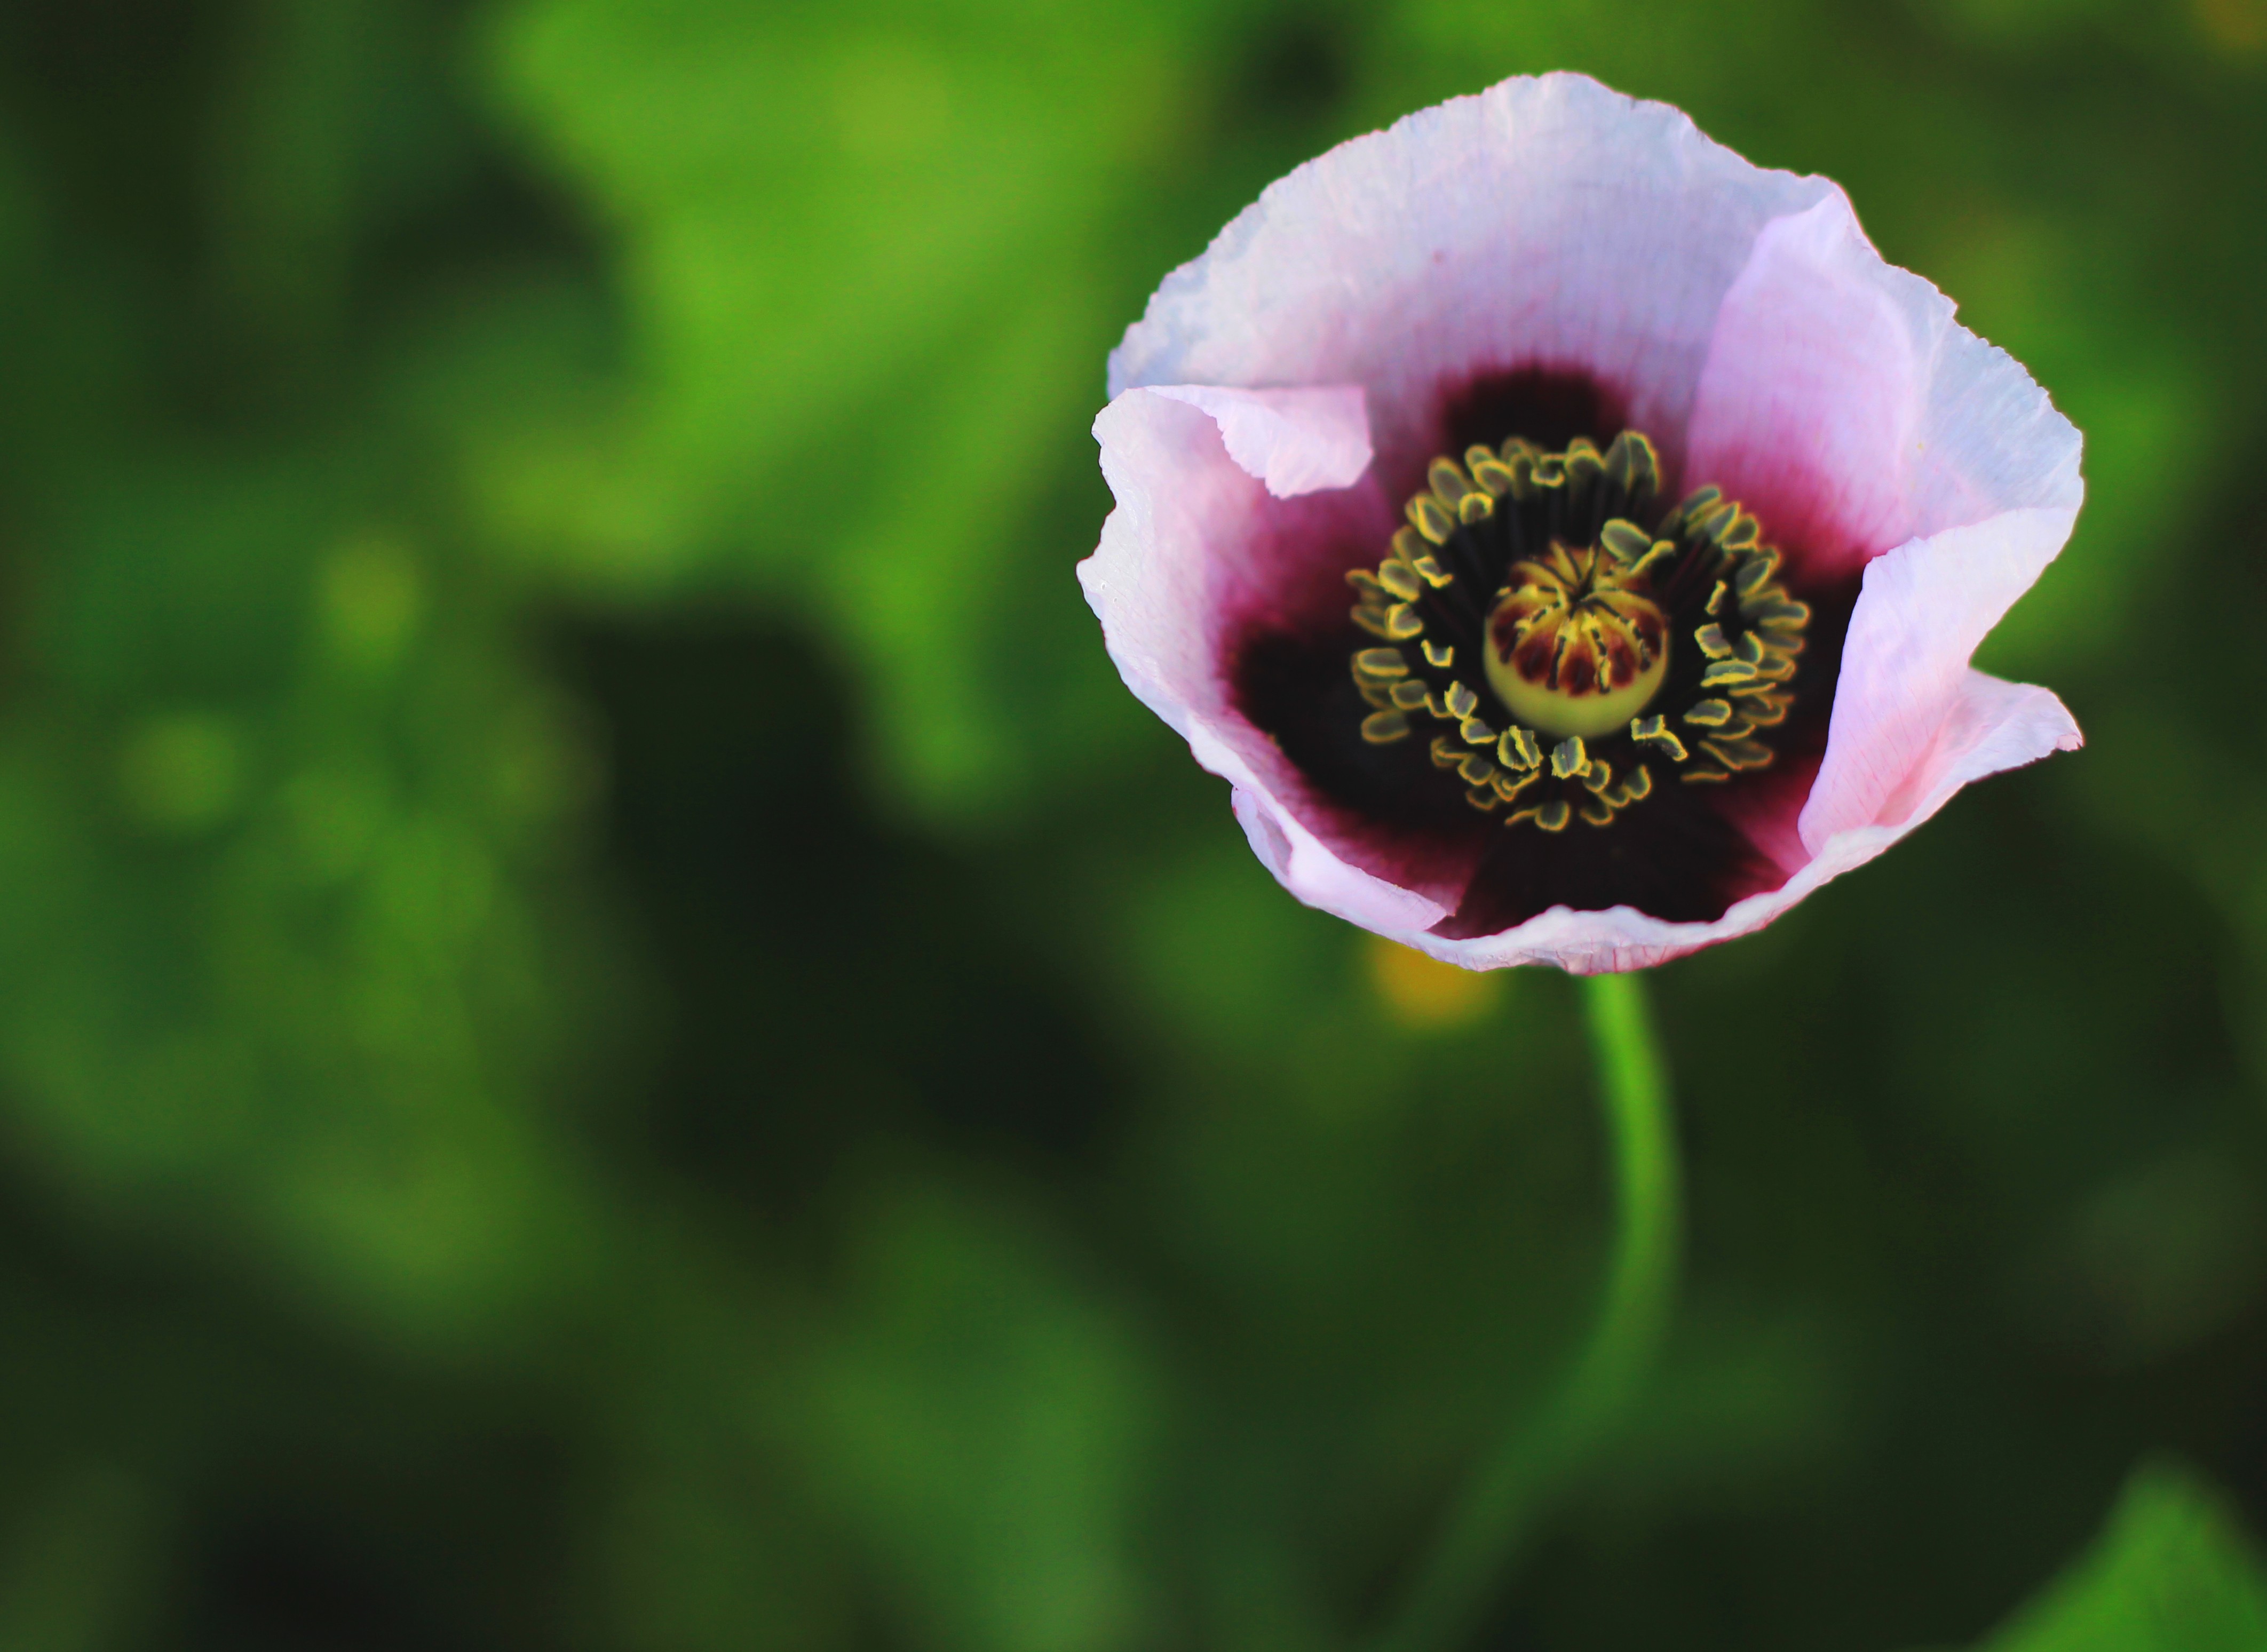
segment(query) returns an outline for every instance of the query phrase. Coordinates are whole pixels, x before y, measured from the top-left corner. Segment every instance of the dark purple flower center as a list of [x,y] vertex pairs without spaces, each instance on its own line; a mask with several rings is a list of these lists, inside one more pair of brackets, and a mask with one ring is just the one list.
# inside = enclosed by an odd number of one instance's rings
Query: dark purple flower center
[[[1713,661],[1695,633],[1713,621],[1736,652],[1743,625],[1706,612],[1728,556],[1744,562],[1764,547],[1733,532],[1742,513],[1705,490],[1672,511],[1654,499],[1662,486],[1635,441],[1623,448],[1625,477],[1608,477],[1607,459],[1627,425],[1620,393],[1583,371],[1538,366],[1487,371],[1440,389],[1427,447],[1456,454],[1465,488],[1488,493],[1473,446],[1498,465],[1526,450],[1588,481],[1576,488],[1540,487],[1534,503],[1493,493],[1486,519],[1467,525],[1459,493],[1449,537],[1435,545],[1412,522],[1412,556],[1390,555],[1418,576],[1414,598],[1386,593],[1384,567],[1364,568],[1383,599],[1361,602],[1377,620],[1405,601],[1422,630],[1405,638],[1363,633],[1337,595],[1346,569],[1375,557],[1396,534],[1375,496],[1355,489],[1288,501],[1274,520],[1268,553],[1283,578],[1229,610],[1222,659],[1236,708],[1276,744],[1305,784],[1296,805],[1333,852],[1369,874],[1441,899],[1452,908],[1433,932],[1450,939],[1494,935],[1556,907],[1594,911],[1623,905],[1669,921],[1713,921],[1741,898],[1779,886],[1800,848],[1793,830],[1826,744],[1845,631],[1859,590],[1855,574],[1823,570],[1808,542],[1784,543],[1784,566],[1761,576],[1812,609],[1793,676],[1762,691],[1788,702],[1784,721],[1736,733],[1683,720],[1706,700],[1756,701],[1699,683]],[[1624,710],[1605,736],[1549,731],[1545,722],[1580,728],[1547,707],[1515,713],[1486,665],[1501,618],[1515,646],[1526,614],[1501,615],[1504,594],[1551,581],[1510,577],[1515,562],[1544,568],[1560,588],[1530,605],[1611,653],[1600,598],[1619,590],[1657,608],[1663,622],[1660,684],[1642,709]],[[1377,470],[1449,507],[1421,457],[1387,446]],[[1394,679],[1350,672],[1350,659],[1376,647],[1398,652],[1411,684],[1393,703]],[[1615,519],[1640,529],[1646,548],[1632,559],[1612,555],[1603,535]],[[1363,737],[1364,723],[1387,709],[1400,712],[1412,734],[1381,743]],[[1559,673],[1540,686],[1580,700],[1581,675],[1554,647]],[[1782,488],[1772,510],[1808,522],[1808,495]],[[1687,754],[1677,763],[1660,740],[1639,741],[1654,716]],[[1636,648],[1637,682],[1649,668],[1641,626],[1621,608]],[[1536,829],[1552,799],[1570,811],[1559,831]],[[1454,580],[1435,587],[1416,568],[1425,554]],[[1539,775],[1508,804],[1493,782]],[[1752,741],[1771,760],[1749,769],[1735,740]],[[1486,750],[1463,738],[1474,717],[1495,738]],[[1672,545],[1676,568],[1663,560],[1635,571],[1660,541]],[[1485,783],[1499,802],[1486,812],[1470,797]],[[1611,803],[1609,830],[1580,822]],[[1489,764],[1482,782],[1464,778],[1473,757]],[[1677,777],[1706,770],[1724,778],[1688,784]],[[1539,812],[1511,831],[1503,822],[1532,807]],[[1610,688],[1621,686],[1623,665],[1609,663]]]
[[1352,618],[1376,642],[1352,652],[1352,680],[1365,707],[1360,738],[1376,747],[1429,738],[1429,783],[1458,789],[1470,808],[1556,834],[1575,822],[1603,828],[1654,795],[1657,782],[1723,786],[1773,764],[1775,731],[1787,722],[1812,613],[1780,581],[1780,553],[1763,541],[1757,519],[1708,486],[1663,513],[1655,503],[1661,470],[1653,444],[1625,430],[1603,451],[1579,436],[1561,452],[1544,452],[1520,437],[1433,461],[1383,562],[1347,575],[1359,597]]

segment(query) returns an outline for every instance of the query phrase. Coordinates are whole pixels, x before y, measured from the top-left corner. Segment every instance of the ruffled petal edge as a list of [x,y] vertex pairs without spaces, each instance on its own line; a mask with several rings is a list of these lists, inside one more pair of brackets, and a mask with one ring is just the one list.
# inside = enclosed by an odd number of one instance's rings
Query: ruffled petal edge
[[1934,741],[1874,823],[1850,827],[1828,836],[1813,858],[1778,889],[1745,898],[1709,924],[1670,923],[1624,907],[1589,913],[1557,907],[1501,935],[1456,943],[1412,931],[1383,931],[1391,938],[1449,963],[1475,970],[1545,963],[1581,975],[1646,968],[1761,929],[1829,881],[1873,859],[1926,820],[1968,783],[2083,745],[2075,721],[2051,692],[1966,670]]

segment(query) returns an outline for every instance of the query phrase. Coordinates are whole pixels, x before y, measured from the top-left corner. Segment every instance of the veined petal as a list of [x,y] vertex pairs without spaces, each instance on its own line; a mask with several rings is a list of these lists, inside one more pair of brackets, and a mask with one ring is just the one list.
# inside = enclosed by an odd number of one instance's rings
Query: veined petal
[[[1346,863],[1322,844],[1291,812],[1266,793],[1235,784],[1231,793],[1233,809],[1259,860],[1288,892],[1308,905],[1382,933],[1427,929],[1447,915],[1447,907]],[[1191,741],[1200,764],[1220,775],[1228,772],[1207,760],[1202,743]]]
[[1825,180],[1758,169],[1701,135],[1678,110],[1625,97],[1577,74],[1514,80],[1410,116],[1386,131],[1351,140],[1271,186],[1200,257],[1168,278],[1111,359],[1111,388],[1187,382],[1242,385],[1356,384],[1368,388],[1374,439],[1393,468],[1420,466],[1437,449],[1442,387],[1487,373],[1537,366],[1577,369],[1624,397],[1630,422],[1653,432],[1681,432],[1724,298],[1764,224],[1808,208],[1833,191]]
[[1447,914],[1470,875],[1470,865],[1411,857],[1389,833],[1332,832],[1336,811],[1235,705],[1223,655],[1256,609],[1294,621],[1341,626],[1347,598],[1343,573],[1391,533],[1392,515],[1373,481],[1283,498],[1265,481],[1342,474],[1350,459],[1348,411],[1359,412],[1359,393],[1327,390],[1290,399],[1177,387],[1127,391],[1096,420],[1104,471],[1119,503],[1105,523],[1098,548],[1077,570],[1113,660],[1132,692],[1188,741],[1198,761],[1235,787],[1237,811],[1264,863],[1298,897],[1371,929],[1425,929]]
[[1951,706],[1933,741],[1900,787],[1883,804],[1876,819],[1899,837],[1929,818],[1966,784],[2084,745],[2083,736],[2071,714],[2051,691],[2036,686],[2011,683],[1970,669],[1963,673]]
[[1816,852],[1836,833],[1881,821],[1890,799],[1912,783],[1957,708],[1970,675],[1967,663],[1985,636],[2057,554],[2074,525],[2073,508],[2034,508],[2010,511],[1905,544],[1868,563],[1845,639],[1824,758],[1799,821],[1801,841]]
[[1867,239],[1838,188],[1806,210],[1767,224],[1725,298],[1695,395],[1686,449],[1688,479],[1713,482],[1757,512],[1780,542],[1802,547],[1802,576],[1813,582],[1849,572],[1896,546],[2017,509],[2078,509],[2080,436],[2017,363],[1955,323],[1953,304],[1926,281],[1886,263]]
[[1310,389],[1246,390],[1209,385],[1152,386],[1154,393],[1200,408],[1214,421],[1229,456],[1250,475],[1263,481],[1271,494],[1281,497],[1352,485],[1369,466],[1371,449],[1364,394],[1359,386],[1337,385]]
[[1739,900],[1712,923],[1670,923],[1623,906],[1598,912],[1553,908],[1501,935],[1457,942],[1407,931],[1385,931],[1392,938],[1448,962],[1475,969],[1545,963],[1581,974],[1646,968],[1761,929],[1824,884],[1877,856],[1925,821],[1970,782],[2083,745],[2076,723],[2052,693],[1964,669],[1955,688],[1950,709],[1904,782],[1884,804],[1877,821],[1835,832],[1782,886]]
[[[1118,505],[1081,577],[1126,681],[1233,785],[1236,811],[1263,863],[1301,899],[1467,967],[1547,962],[1579,973],[1642,967],[1750,930],[1910,832],[1967,782],[2080,744],[2077,728],[2052,694],[1972,672],[1976,645],[2065,541],[2081,499],[2079,437],[2020,366],[1963,328],[1933,286],[1882,261],[1833,184],[1751,167],[1671,110],[1563,74],[1508,82],[1343,145],[1281,180],[1162,287],[1110,363],[1114,400],[1095,426]],[[1642,568],[1719,542],[1735,577],[1658,589],[1698,651],[1591,772],[1576,754],[1534,781],[1536,735],[1502,729],[1505,689],[1465,681],[1507,556],[1573,524]],[[1615,478],[1617,518],[1581,524],[1545,491],[1584,475]],[[1741,506],[1681,515],[1668,502],[1705,484]]]

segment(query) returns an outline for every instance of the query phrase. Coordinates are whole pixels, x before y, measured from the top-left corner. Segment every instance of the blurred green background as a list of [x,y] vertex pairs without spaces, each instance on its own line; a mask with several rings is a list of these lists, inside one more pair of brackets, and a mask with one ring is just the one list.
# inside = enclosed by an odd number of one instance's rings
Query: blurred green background
[[1691,1282],[1652,1398],[1509,1575],[1483,1643],[1501,1648],[2262,1648],[2267,1636],[2267,673],[2259,460],[2267,425],[2267,0],[1424,0],[1083,6],[1047,0],[10,0],[0,42],[0,1648],[1087,1651],[1333,1648],[1376,1619],[1479,1444],[1559,1367],[1588,1310],[1610,1215],[1574,995],[1559,977],[1444,975],[1291,902],[1253,863],[1215,782],[1117,684],[1071,575],[1108,508],[1089,435],[1106,351],[1152,287],[1274,176],[1336,140],[1512,72],[1570,66],[1676,104],[1753,159],[1839,179],[1887,256],[1936,280],[2087,431],[2090,499],[2075,540],[1983,660],[2065,694],[2090,748],[1975,789],[1906,845],[1752,938],[1658,973],[1691,1179]]

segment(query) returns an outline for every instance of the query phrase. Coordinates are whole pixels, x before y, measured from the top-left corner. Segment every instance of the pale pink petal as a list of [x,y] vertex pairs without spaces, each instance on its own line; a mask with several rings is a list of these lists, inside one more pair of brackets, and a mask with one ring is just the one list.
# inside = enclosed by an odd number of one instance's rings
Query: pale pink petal
[[1824,180],[1758,169],[1701,135],[1678,110],[1625,97],[1577,74],[1515,80],[1412,115],[1384,132],[1351,140],[1277,182],[1222,231],[1204,255],[1169,277],[1111,359],[1111,388],[1184,383],[1251,385],[1360,385],[1368,391],[1373,437],[1393,473],[1435,452],[1442,386],[1489,372],[1537,365],[1581,369],[1623,396],[1631,422],[1671,444],[1684,425],[1723,299],[1765,223],[1812,206],[1833,189]]
[[1153,393],[1200,409],[1216,422],[1229,457],[1279,498],[1352,485],[1370,465],[1371,449],[1364,393],[1358,386],[1258,391],[1187,385],[1151,387]]
[[1880,819],[1886,802],[1915,775],[1958,701],[1970,659],[1981,641],[2058,552],[2072,531],[2075,512],[2064,507],[2015,510],[1902,546],[1867,564],[1861,591],[1846,634],[1824,758],[1799,824],[1802,842],[1815,850],[1837,833]]
[[2084,739],[2073,718],[2055,695],[2041,686],[2009,683],[1971,669],[1963,672],[1955,701],[1933,744],[1895,793],[1884,801],[1876,819],[1904,833],[1931,816],[1966,783],[2034,762],[2058,751],[2080,750]]
[[[1162,288],[1111,361],[1113,400],[1095,426],[1118,506],[1080,576],[1126,683],[1232,785],[1236,811],[1262,862],[1298,898],[1449,961],[1477,968],[1544,962],[1581,973],[1641,967],[1753,929],[1914,828],[1966,782],[2080,743],[2068,713],[2047,691],[1999,682],[1968,667],[1977,644],[2067,539],[2080,498],[2078,436],[2017,363],[1964,330],[1933,286],[1881,261],[1832,184],[1750,167],[1666,106],[1632,101],[1576,75],[1508,82],[1342,146],[1277,184]],[[1405,490],[1443,444],[1452,400],[1479,380],[1530,367],[1581,375],[1659,442],[1674,482],[1719,485],[1758,514],[1801,593],[1866,572],[1846,638],[1824,754],[1756,781],[1727,807],[1786,881],[1701,924],[1555,907],[1499,936],[1450,942],[1427,933],[1459,906],[1479,850],[1411,844],[1323,797],[1236,706],[1228,664],[1241,635],[1317,635],[1344,621],[1346,568],[1372,561],[1395,521],[1385,490]]]
[[1478,969],[1546,963],[1581,974],[1648,967],[1760,929],[1832,878],[1877,856],[1933,815],[1961,789],[1974,781],[2083,744],[2076,724],[2055,696],[2044,689],[2007,682],[1965,669],[1955,686],[1950,709],[1897,793],[1884,800],[1877,819],[1838,831],[1821,842],[1816,854],[1779,888],[1741,899],[1712,923],[1676,923],[1656,919],[1624,906],[1596,913],[1555,907],[1500,936],[1448,942],[1416,931],[1389,931],[1391,937],[1450,963]]
[[1757,513],[1770,538],[1801,553],[1801,576],[1813,582],[1848,571],[1900,544],[2016,509],[2078,508],[2080,437],[2017,363],[1955,324],[1953,305],[1925,280],[1882,261],[1838,189],[1806,210],[1766,224],[1724,302],[1694,399],[1686,445],[1686,484],[1713,483]]
[[[1305,569],[1285,560],[1314,537],[1296,531],[1312,513],[1305,499],[1280,500],[1262,480],[1343,474],[1348,454],[1346,414],[1361,404],[1341,394],[1269,399],[1182,389],[1131,391],[1113,400],[1095,422],[1104,474],[1117,500],[1096,553],[1079,566],[1081,585],[1102,624],[1109,653],[1132,692],[1188,741],[1198,761],[1236,788],[1238,812],[1263,861],[1298,897],[1371,929],[1425,928],[1445,915],[1463,884],[1455,868],[1427,877],[1400,868],[1391,879],[1349,863],[1353,846],[1322,842],[1316,825],[1328,813],[1279,748],[1234,708],[1222,659],[1230,622],[1256,605],[1292,610],[1317,607],[1340,621],[1347,599],[1341,575],[1361,554],[1327,555]],[[1390,530],[1390,518],[1373,487],[1312,496],[1320,503],[1363,512],[1361,542],[1375,543]],[[1225,430],[1232,424],[1244,452],[1231,458]]]
[[[1236,784],[1231,792],[1233,809],[1259,860],[1288,891],[1305,904],[1379,932],[1427,929],[1449,914],[1445,906],[1348,864],[1320,842],[1288,808],[1265,791]],[[1207,760],[1204,744],[1192,739],[1192,746],[1203,767],[1234,779],[1229,768]]]

